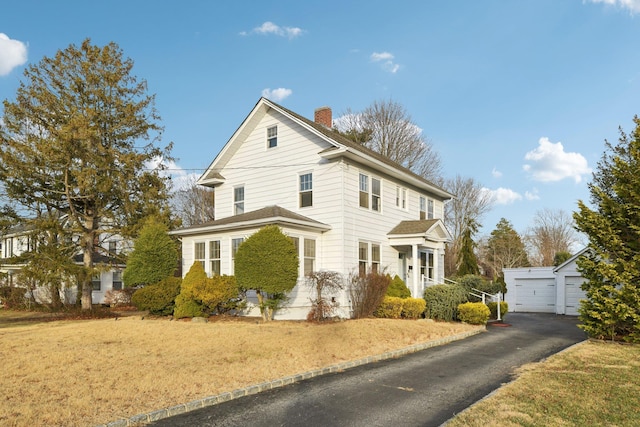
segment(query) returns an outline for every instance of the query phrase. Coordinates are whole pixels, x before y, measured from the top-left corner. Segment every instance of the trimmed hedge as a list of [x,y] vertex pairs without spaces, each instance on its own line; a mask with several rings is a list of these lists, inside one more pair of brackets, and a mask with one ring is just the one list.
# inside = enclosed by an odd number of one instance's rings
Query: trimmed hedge
[[385,296],[381,303],[375,311],[374,316],[382,318],[388,318],[397,319],[401,317],[403,306],[403,299],[398,297]]
[[409,319],[416,319],[420,318],[423,314],[425,310],[426,306],[426,301],[421,298],[407,298],[402,300],[403,301],[402,308],[402,312],[401,317]]
[[454,284],[443,284],[431,286],[425,289],[424,298],[426,302],[425,317],[442,321],[451,321],[458,320],[458,305],[467,302],[469,295],[467,289],[462,286]]
[[170,315],[173,313],[175,304],[174,301],[180,292],[182,279],[178,277],[169,277],[155,284],[146,286],[139,289],[134,292],[131,298],[131,303],[139,310],[148,310],[150,314],[159,315]]
[[486,324],[488,320],[490,315],[490,311],[486,304],[479,302],[469,302],[458,305],[458,316],[460,321],[471,324],[478,325],[482,324]]

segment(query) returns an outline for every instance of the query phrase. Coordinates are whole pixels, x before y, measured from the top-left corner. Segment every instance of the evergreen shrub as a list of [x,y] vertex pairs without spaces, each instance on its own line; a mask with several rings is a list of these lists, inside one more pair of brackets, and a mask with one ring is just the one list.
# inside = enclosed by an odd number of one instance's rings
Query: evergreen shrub
[[478,325],[482,324],[486,324],[488,320],[490,315],[490,311],[486,304],[479,302],[469,302],[458,305],[458,316],[460,321],[471,324]]
[[411,297],[411,293],[409,289],[406,285],[404,281],[396,274],[391,281],[387,290],[386,295],[391,297],[406,298]]
[[402,313],[403,307],[403,299],[398,297],[385,296],[380,304],[374,313],[374,316],[382,318],[387,318],[396,319],[400,318]]
[[[489,302],[487,305],[490,311],[491,315],[490,319],[497,319],[497,302]],[[508,303],[505,301],[501,301],[500,304],[500,310],[501,318],[505,319],[504,318],[508,312]]]
[[401,317],[409,319],[416,319],[420,318],[423,314],[425,310],[426,306],[426,301],[421,298],[405,298],[403,300]]
[[180,292],[182,279],[178,277],[168,277],[155,284],[146,286],[136,290],[131,297],[131,303],[139,310],[148,310],[150,314],[159,315],[170,315],[174,312],[175,300]]
[[425,316],[431,319],[445,321],[451,321],[458,320],[458,314],[457,309],[459,304],[468,302],[468,292],[465,287],[455,284],[442,284],[430,286],[425,289],[424,296],[426,303]]

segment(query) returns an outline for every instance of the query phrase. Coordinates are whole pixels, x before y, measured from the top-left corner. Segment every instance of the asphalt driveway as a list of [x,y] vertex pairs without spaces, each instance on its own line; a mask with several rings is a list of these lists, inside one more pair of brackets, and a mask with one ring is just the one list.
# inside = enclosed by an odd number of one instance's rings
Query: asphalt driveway
[[241,398],[158,421],[149,425],[158,426],[367,426],[438,426],[511,379],[516,368],[527,363],[541,360],[587,338],[577,326],[578,320],[574,317],[548,314],[510,313],[505,317],[506,327],[488,326],[486,332],[450,344],[421,351],[401,358],[384,361],[314,378],[280,388]]

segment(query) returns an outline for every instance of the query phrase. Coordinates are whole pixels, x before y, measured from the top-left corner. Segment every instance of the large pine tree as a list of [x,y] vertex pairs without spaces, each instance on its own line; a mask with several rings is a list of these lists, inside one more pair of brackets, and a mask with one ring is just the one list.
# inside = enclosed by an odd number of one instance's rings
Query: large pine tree
[[148,165],[162,158],[169,159],[170,146],[163,148],[156,145],[162,132],[154,105],[154,97],[146,94],[146,82],[137,80],[131,73],[133,61],[123,57],[122,52],[114,42],[103,47],[93,46],[88,38],[79,46],[71,45],[51,58],[46,56],[38,63],[27,68],[14,101],[4,101],[4,115],[0,129],[0,181],[4,186],[9,200],[28,212],[45,209],[66,216],[73,235],[79,237],[77,250],[83,254],[83,269],[79,275],[82,286],[82,309],[91,309],[91,276],[95,273],[94,260],[100,252],[99,236],[104,233],[132,236],[141,219],[152,213],[166,215],[168,194],[164,176]]
[[621,129],[617,146],[606,141],[606,149],[589,186],[592,208],[588,207],[582,200],[578,202],[579,211],[574,213],[577,229],[585,233],[589,239],[587,255],[577,260],[582,276],[587,280],[581,287],[586,291],[587,299],[583,301],[579,310],[583,329],[592,337],[615,340],[621,339],[640,343],[640,120],[637,116],[633,119],[636,127],[632,134],[628,135]]

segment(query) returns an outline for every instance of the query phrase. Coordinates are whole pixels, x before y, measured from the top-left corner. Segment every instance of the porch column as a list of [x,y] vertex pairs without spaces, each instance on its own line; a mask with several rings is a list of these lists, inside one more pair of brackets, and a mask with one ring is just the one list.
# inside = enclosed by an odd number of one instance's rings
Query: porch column
[[420,298],[419,291],[420,293],[420,284],[422,280],[420,273],[420,268],[419,264],[420,262],[418,252],[418,245],[414,244],[412,247],[412,272],[413,270],[412,279],[413,282],[412,287],[412,297],[416,298]]
[[439,257],[439,249],[434,247],[433,252],[433,263],[434,279],[434,283],[436,284],[440,284],[444,283],[444,281],[442,277],[440,277],[440,273],[439,266],[440,268]]

